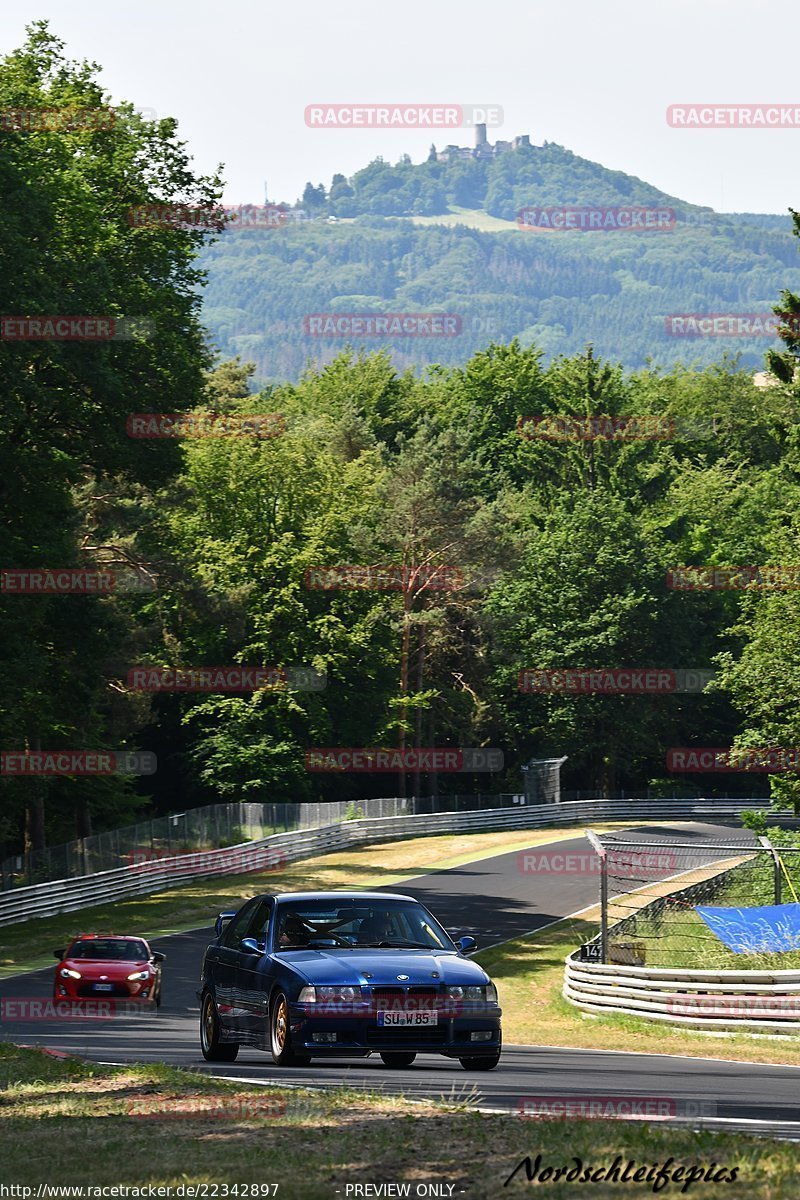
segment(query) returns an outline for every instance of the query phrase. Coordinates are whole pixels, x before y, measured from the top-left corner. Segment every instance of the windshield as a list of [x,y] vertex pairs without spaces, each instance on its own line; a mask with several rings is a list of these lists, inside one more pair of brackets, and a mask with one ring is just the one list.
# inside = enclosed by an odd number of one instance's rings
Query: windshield
[[67,957],[71,959],[78,959],[102,961],[144,961],[150,958],[149,952],[144,942],[136,940],[120,939],[94,939],[75,942],[69,951]]
[[413,901],[370,901],[338,899],[331,902],[309,900],[280,902],[277,913],[275,949],[294,949],[343,947],[347,948],[364,947],[440,950],[453,950],[454,946],[446,932],[421,905]]

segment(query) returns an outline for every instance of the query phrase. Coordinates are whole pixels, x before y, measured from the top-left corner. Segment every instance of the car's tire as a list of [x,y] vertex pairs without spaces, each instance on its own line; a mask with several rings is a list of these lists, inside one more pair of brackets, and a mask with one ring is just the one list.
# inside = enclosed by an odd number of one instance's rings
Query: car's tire
[[201,1004],[200,1033],[201,1050],[204,1058],[208,1061],[217,1062],[233,1062],[237,1057],[240,1047],[238,1043],[224,1043],[220,1041],[220,1024],[214,1000],[210,993],[205,993]]
[[161,983],[159,982],[158,988],[156,992],[153,997],[153,1001],[155,1008],[159,1008],[161,1004]]
[[496,1054],[490,1055],[467,1057],[461,1057],[459,1060],[461,1065],[465,1070],[484,1071],[489,1071],[493,1069],[498,1065],[501,1056],[499,1050]]
[[410,1066],[414,1061],[416,1057],[416,1053],[410,1052],[381,1052],[380,1056],[385,1066],[394,1069],[404,1068]]
[[295,1053],[291,1047],[291,1039],[289,1027],[289,1018],[288,1001],[286,995],[279,991],[274,995],[270,1006],[269,1027],[269,1045],[272,1058],[275,1064],[283,1067],[308,1065],[310,1061],[310,1056]]

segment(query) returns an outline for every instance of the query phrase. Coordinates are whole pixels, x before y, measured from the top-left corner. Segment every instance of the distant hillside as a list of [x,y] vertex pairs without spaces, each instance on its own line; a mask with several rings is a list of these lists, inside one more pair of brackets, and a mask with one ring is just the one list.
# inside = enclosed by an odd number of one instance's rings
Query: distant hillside
[[[229,231],[203,252],[201,263],[210,273],[204,301],[204,317],[221,352],[255,360],[260,381],[296,379],[307,362],[329,362],[349,338],[314,335],[304,318],[317,313],[452,313],[460,318],[460,333],[451,337],[350,337],[351,343],[374,348],[387,343],[398,367],[461,363],[487,342],[519,339],[540,346],[547,356],[575,352],[591,341],[597,352],[635,369],[648,358],[665,365],[678,360],[711,363],[727,352],[741,352],[745,364],[760,369],[769,340],[763,337],[673,337],[665,331],[665,316],[675,313],[769,313],[783,287],[800,291],[800,257],[788,214],[721,214],[689,205],[640,180],[578,157],[559,145],[547,144],[508,151],[488,160],[456,158],[420,164],[373,162],[348,180],[336,175],[330,188],[307,186],[297,217],[281,229]],[[670,207],[676,215],[675,227],[661,231],[573,231],[518,228],[516,214],[531,206],[596,208],[618,206]]]

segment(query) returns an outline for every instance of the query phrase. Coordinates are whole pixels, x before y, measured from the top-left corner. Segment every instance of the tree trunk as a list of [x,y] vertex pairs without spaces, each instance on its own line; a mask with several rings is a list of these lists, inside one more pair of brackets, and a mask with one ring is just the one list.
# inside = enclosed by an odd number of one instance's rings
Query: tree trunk
[[76,835],[79,840],[92,836],[92,827],[90,807],[85,796],[81,796],[76,802],[74,810]]
[[398,794],[401,798],[406,796],[406,772],[403,758],[406,747],[406,732],[405,725],[407,717],[407,710],[406,699],[408,692],[410,631],[410,608],[411,602],[409,590],[407,586],[403,590],[403,614],[400,669],[400,689],[402,701],[399,712],[400,727],[399,732],[399,748],[401,756],[401,767],[398,773]]
[[26,853],[39,851],[45,849],[45,812],[43,788],[43,781],[34,777],[31,781],[32,794],[26,802],[25,815],[24,848]]
[[[424,682],[425,652],[425,634],[424,627],[421,623],[418,628],[418,652],[417,675],[417,689],[418,693],[422,691]],[[415,747],[419,751],[422,745],[422,737],[423,715],[421,707],[417,707],[416,712]],[[413,774],[412,792],[413,796],[420,796],[422,791],[421,784],[421,773],[418,765]]]
[[[45,787],[45,780],[40,776],[32,776],[29,781],[29,793],[25,808],[24,849],[25,853],[40,851],[45,848],[45,805],[44,801]],[[31,752],[39,752],[41,748],[40,737],[32,738],[32,744],[25,747]]]

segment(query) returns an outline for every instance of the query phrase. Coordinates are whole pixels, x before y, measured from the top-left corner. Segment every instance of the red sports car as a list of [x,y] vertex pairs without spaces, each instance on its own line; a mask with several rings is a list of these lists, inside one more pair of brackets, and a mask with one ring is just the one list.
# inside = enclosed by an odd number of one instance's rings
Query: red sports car
[[107,997],[152,1003],[156,1006],[160,1005],[162,984],[162,964],[166,955],[153,951],[143,938],[131,936],[84,934],[79,936],[65,949],[54,950],[54,954],[59,960],[54,979],[54,1000],[78,1000]]

